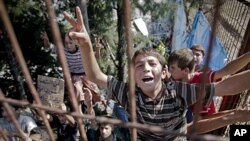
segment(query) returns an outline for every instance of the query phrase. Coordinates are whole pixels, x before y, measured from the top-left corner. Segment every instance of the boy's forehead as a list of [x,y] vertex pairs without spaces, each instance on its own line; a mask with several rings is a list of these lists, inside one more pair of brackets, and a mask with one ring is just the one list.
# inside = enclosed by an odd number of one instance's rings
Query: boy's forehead
[[197,53],[201,53],[202,55],[203,51],[204,50],[192,49],[193,54],[194,52]]
[[68,36],[66,34],[65,39],[65,40],[69,41],[73,40]]
[[194,52],[202,52],[202,50],[194,49],[191,50]]
[[171,67],[176,67],[177,66],[178,68],[178,63],[180,63],[176,60],[174,61],[172,61],[168,63],[168,66]]
[[103,127],[113,127],[113,125],[109,123],[101,123],[100,126]]
[[178,61],[174,61],[168,64],[170,66],[178,66]]
[[144,55],[146,54],[142,55],[143,54],[136,56],[135,60],[135,64],[138,63],[148,61],[153,61],[154,60],[159,61],[155,56],[149,55]]
[[193,54],[203,54],[201,50],[192,50]]

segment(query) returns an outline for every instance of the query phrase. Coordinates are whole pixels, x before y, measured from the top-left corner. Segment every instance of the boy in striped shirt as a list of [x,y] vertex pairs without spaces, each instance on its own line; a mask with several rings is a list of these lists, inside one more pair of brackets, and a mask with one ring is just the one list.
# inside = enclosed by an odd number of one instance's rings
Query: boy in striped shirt
[[[136,89],[135,96],[136,102],[137,122],[144,124],[159,126],[170,131],[175,131],[179,133],[187,133],[186,125],[185,112],[188,106],[194,104],[197,100],[199,85],[192,85],[180,82],[165,82],[161,79],[164,79],[167,73],[167,69],[165,67],[166,63],[165,58],[152,48],[143,48],[135,52],[132,62],[135,68],[134,76],[136,84]],[[77,20],[73,19],[67,12],[64,12],[64,16],[74,28],[75,32],[70,32],[69,35],[72,38],[77,40],[80,45],[81,52],[86,74],[90,80],[102,87],[107,88],[109,93],[130,113],[129,104],[130,104],[128,83],[123,82],[105,74],[101,71],[94,55],[90,38],[85,28],[82,17],[81,12],[79,7],[76,7]],[[208,84],[206,87],[206,93],[204,97],[204,105],[208,105],[211,101],[214,95],[233,95],[249,88],[250,84],[246,84],[250,78],[250,71],[246,71],[220,82],[212,84]],[[143,130],[138,130],[138,136],[137,140],[146,140],[150,141],[167,140],[186,140],[186,137],[180,136],[160,134],[161,133],[154,133]],[[234,81],[241,81],[243,84],[235,84]],[[225,89],[227,85],[232,85],[232,87]]]

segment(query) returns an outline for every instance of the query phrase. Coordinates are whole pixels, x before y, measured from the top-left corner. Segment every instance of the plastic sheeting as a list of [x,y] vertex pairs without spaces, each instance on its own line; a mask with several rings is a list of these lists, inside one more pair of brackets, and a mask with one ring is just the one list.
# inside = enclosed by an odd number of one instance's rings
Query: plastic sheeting
[[187,39],[188,35],[187,33],[187,29],[186,24],[187,26],[186,19],[186,14],[184,8],[183,0],[177,0],[176,3],[175,18],[173,27],[172,40],[172,46],[171,44],[172,51],[178,49],[182,48],[187,47]]
[[[199,11],[197,12],[192,25],[192,30],[190,34],[188,36],[187,43],[187,47],[192,47],[192,45],[197,44],[199,44],[203,46],[206,50],[207,52],[209,45],[209,40],[211,35],[211,31],[212,31],[211,27],[202,11]],[[227,53],[224,47],[220,41],[219,40],[217,36],[214,39],[213,47],[210,59],[209,67],[213,70],[217,70],[222,68],[223,67],[224,67],[227,57]]]
[[[177,5],[173,31],[172,38],[172,44],[171,48],[172,51],[178,49],[187,47],[190,48],[195,44],[199,44],[203,46],[207,52],[208,49],[210,36],[212,30],[210,25],[202,11],[198,11],[196,14],[192,24],[192,29],[190,33],[187,32],[186,21],[186,14],[184,10],[183,0],[177,0],[176,3]],[[217,70],[222,68],[225,64],[227,57],[227,53],[224,47],[219,40],[217,36],[216,36],[214,40],[213,49],[212,48],[211,58],[213,59],[210,59],[209,68],[213,70]]]

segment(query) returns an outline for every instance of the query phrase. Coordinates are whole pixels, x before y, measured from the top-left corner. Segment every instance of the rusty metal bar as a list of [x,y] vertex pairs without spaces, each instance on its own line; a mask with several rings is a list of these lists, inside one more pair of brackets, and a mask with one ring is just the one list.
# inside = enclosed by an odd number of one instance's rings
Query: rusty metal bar
[[[125,30],[127,45],[127,52],[128,70],[128,75],[129,79],[128,80],[129,84],[130,108],[131,121],[132,123],[136,123],[136,107],[135,92],[135,88],[134,71],[135,71],[134,66],[132,63],[131,58],[132,60],[132,48],[131,23],[131,13],[130,2],[129,0],[125,0],[123,1],[124,7],[124,16],[125,26]],[[137,130],[136,128],[132,128],[131,131],[131,139],[132,141],[136,141],[137,139]]]
[[2,137],[4,141],[8,141],[8,139],[6,135],[5,130],[4,132],[1,128],[0,130],[0,137]]
[[[76,96],[74,93],[74,88],[72,83],[70,74],[64,51],[64,47],[61,39],[60,32],[58,25],[56,22],[56,17],[55,13],[51,0],[45,0],[48,12],[50,25],[52,30],[53,38],[55,42],[56,47],[57,47],[60,63],[62,67],[65,81],[66,83],[66,87],[69,93],[70,98],[72,107],[75,112],[80,113],[80,111],[78,107],[78,103],[76,97]],[[78,118],[76,119],[79,126],[80,134],[83,140],[87,141],[86,131],[85,130],[83,122],[80,118]]]
[[215,39],[217,23],[219,16],[220,0],[217,0],[215,4],[215,10],[214,17],[213,21],[211,34],[209,39],[209,43],[207,57],[206,56],[205,61],[204,72],[202,76],[201,86],[199,90],[198,99],[198,100],[197,104],[196,104],[198,108],[194,111],[194,116],[193,127],[191,133],[194,133],[197,127],[197,122],[199,119],[199,115],[201,108],[202,103],[202,99],[204,96],[205,90],[205,86],[208,81],[207,73],[205,73],[208,69],[208,65],[211,58],[211,54],[213,47],[214,39]]
[[[40,98],[39,98],[31,77],[26,63],[25,62],[24,58],[17,40],[16,36],[9,18],[4,5],[3,0],[0,0],[0,11],[1,17],[5,26],[7,30],[8,35],[9,35],[12,46],[14,52],[18,62],[20,66],[25,79],[28,85],[28,89],[29,88],[32,95],[32,96],[37,104],[41,104]],[[43,110],[39,111],[37,111],[42,118],[48,131],[50,138],[53,141],[55,140],[49,123],[47,117],[46,119],[45,111]]]
[[[225,1],[225,3],[221,9],[223,10],[223,14],[222,12],[221,17],[222,19],[218,22],[220,22],[221,27],[224,31],[220,38],[224,44],[229,54],[228,61],[235,59],[238,56],[243,54],[249,50],[249,45],[246,45],[249,40],[249,36],[247,39],[247,34],[249,34],[249,9],[250,9],[249,5],[250,3],[243,0],[227,0],[229,1]],[[244,99],[243,97],[237,96],[225,96],[227,97],[223,97],[222,103],[221,103],[219,111],[235,108],[237,104],[238,106],[239,101]],[[224,129],[218,129],[220,130],[216,130],[217,134],[223,134],[223,131],[218,131]],[[237,11],[241,12],[239,16],[239,14],[235,14],[237,10],[238,9],[242,9]],[[243,48],[248,47],[248,50]]]
[[[5,130],[0,129],[0,131],[3,134],[3,137],[5,141],[9,141],[8,137],[17,137],[20,138],[20,134],[17,133],[17,132],[9,132]],[[24,141],[26,141],[25,139]],[[0,139],[2,139],[0,138]],[[1,137],[1,136],[0,136]]]
[[[15,116],[12,109],[11,108],[9,104],[9,103],[4,102],[2,103],[5,109],[5,110],[10,118],[13,124],[16,128],[17,131],[20,135],[23,140],[27,140],[28,136],[22,131],[21,126],[18,122],[18,121]],[[4,95],[1,89],[0,90],[0,98],[4,98]],[[14,111],[15,113],[16,115],[16,111]]]
[[[136,128],[153,132],[157,132],[165,134],[171,134],[181,136],[189,136],[192,138],[198,138],[202,140],[208,140],[207,138],[194,135],[193,134],[189,135],[168,131],[157,126],[146,125],[144,124],[140,124],[136,122],[136,116],[135,107],[136,107],[134,95],[134,87],[135,85],[133,77],[134,69],[131,65],[131,53],[132,43],[131,36],[130,13],[131,15],[130,8],[130,4],[128,0],[124,0],[125,26],[126,30],[127,50],[128,61],[129,71],[129,85],[131,105],[130,104],[132,118],[132,122],[124,123],[118,120],[112,119],[108,119],[104,117],[95,117],[91,115],[80,114],[78,108],[73,86],[70,80],[71,79],[66,61],[62,42],[60,38],[60,33],[58,29],[58,26],[55,21],[55,15],[53,10],[51,1],[47,0],[46,3],[50,17],[50,22],[54,39],[59,52],[59,57],[63,70],[68,90],[72,101],[71,100],[75,112],[69,113],[62,111],[58,109],[54,109],[50,107],[41,105],[41,103],[36,91],[33,86],[28,70],[27,72],[27,67],[23,60],[17,59],[22,63],[20,63],[23,68],[22,70],[26,77],[30,88],[33,96],[37,104],[31,104],[27,102],[17,101],[11,99],[7,99],[1,96],[0,97],[0,101],[5,103],[5,102],[14,104],[19,105],[23,105],[35,108],[42,109],[43,112],[41,112],[43,119],[45,114],[44,110],[61,114],[69,114],[77,118],[77,123],[82,123],[81,118],[95,119],[100,122],[107,122],[107,123],[123,125],[125,127],[133,129],[132,136],[132,141],[136,140]],[[216,23],[218,19],[219,11],[219,6],[216,6],[213,22],[212,33],[210,39],[208,53],[205,64],[205,68],[207,68],[211,53],[212,47],[212,43],[215,35],[216,29]],[[21,54],[21,59],[23,59],[20,49],[15,38],[13,39],[15,36],[12,28],[10,26],[8,30],[10,32],[9,34],[12,40],[12,44],[16,46],[17,56]],[[81,135],[83,139],[87,140],[84,128],[80,127]],[[210,136],[209,140],[225,140],[225,138],[221,138]],[[247,35],[248,39],[243,46],[247,44],[248,46],[249,38],[249,31]],[[3,10],[2,6],[4,7],[1,0],[0,7],[0,11]],[[197,118],[195,115],[194,126]],[[8,20],[4,20],[9,22],[8,24],[11,25]],[[231,44],[229,45],[235,46],[235,44]],[[220,3],[218,0],[216,4]],[[50,132],[48,129],[50,136],[51,136]],[[55,138],[50,138],[53,140]],[[51,130],[50,125],[49,128]],[[0,130],[0,134],[2,133]],[[246,49],[249,50],[249,48]],[[201,100],[198,101],[201,102]],[[82,126],[82,124],[79,125]]]
[[165,129],[158,126],[149,125],[145,124],[135,123],[137,122],[131,122],[125,123],[120,120],[107,118],[105,117],[98,116],[96,117],[92,115],[82,114],[80,114],[76,112],[66,112],[62,110],[54,108],[48,107],[50,106],[45,106],[36,104],[32,104],[28,102],[15,100],[13,99],[8,98],[0,97],[0,101],[3,102],[9,103],[13,105],[24,106],[30,106],[28,107],[33,108],[42,109],[48,111],[51,113],[58,114],[67,114],[72,116],[75,117],[87,119],[93,119],[100,123],[108,123],[116,125],[119,125],[126,128],[136,128],[147,131],[160,133],[160,134],[164,135],[173,134],[171,135],[182,136],[187,136],[191,139],[196,139],[204,141],[222,141],[227,140],[226,138],[212,135],[203,135],[189,134],[191,135],[180,133],[177,131],[170,131]]

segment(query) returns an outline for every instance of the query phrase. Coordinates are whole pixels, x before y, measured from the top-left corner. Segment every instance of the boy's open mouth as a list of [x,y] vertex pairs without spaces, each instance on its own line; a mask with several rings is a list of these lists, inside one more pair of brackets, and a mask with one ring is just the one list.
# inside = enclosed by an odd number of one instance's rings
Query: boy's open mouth
[[146,83],[150,83],[153,82],[154,79],[151,77],[146,77],[148,78],[143,78],[142,81]]

